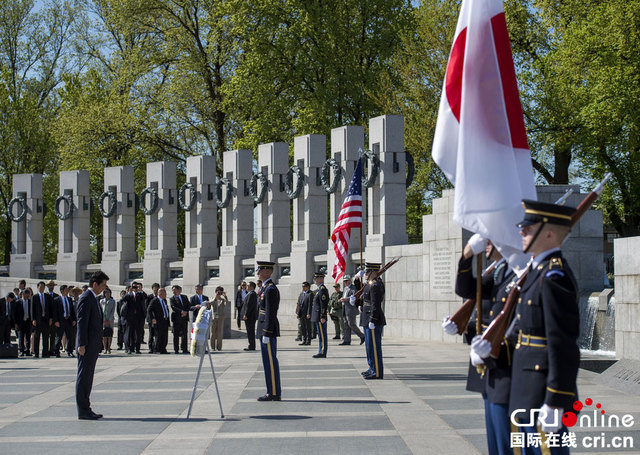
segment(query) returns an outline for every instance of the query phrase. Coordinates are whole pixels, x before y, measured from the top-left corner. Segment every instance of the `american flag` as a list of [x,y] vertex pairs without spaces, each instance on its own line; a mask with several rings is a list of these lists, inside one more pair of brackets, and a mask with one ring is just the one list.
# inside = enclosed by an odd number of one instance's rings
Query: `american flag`
[[334,243],[334,250],[336,254],[336,261],[334,265],[332,276],[336,282],[344,275],[349,246],[350,233],[352,228],[362,228],[362,164],[360,158],[357,163],[337,221],[331,235],[331,239]]

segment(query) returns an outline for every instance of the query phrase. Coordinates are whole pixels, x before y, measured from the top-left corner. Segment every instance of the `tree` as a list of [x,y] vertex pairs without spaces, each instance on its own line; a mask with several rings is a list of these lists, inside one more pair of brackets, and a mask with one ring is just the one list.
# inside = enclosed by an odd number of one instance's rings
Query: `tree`
[[[77,10],[76,2],[70,1],[53,0],[36,10],[33,0],[8,0],[0,3],[0,199],[5,209],[12,195],[12,179],[14,174],[25,173],[42,173],[45,177],[45,193],[51,193],[53,181],[50,176],[55,174],[55,146],[50,135],[49,126],[58,112],[58,98],[55,90],[60,85],[62,74],[73,69],[77,62],[70,58],[70,47],[72,43],[74,17]],[[57,223],[52,223],[50,214],[45,223],[44,238],[45,260],[49,261],[55,258],[55,246],[57,242]],[[11,238],[11,227],[7,217],[2,216],[0,223],[0,230],[4,243],[3,263],[9,262]]]

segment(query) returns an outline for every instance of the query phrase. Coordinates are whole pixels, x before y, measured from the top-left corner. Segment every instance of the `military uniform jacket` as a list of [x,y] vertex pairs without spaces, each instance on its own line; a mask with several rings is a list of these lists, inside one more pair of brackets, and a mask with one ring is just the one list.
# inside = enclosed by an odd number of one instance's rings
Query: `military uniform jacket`
[[356,291],[355,285],[352,284],[344,288],[343,297],[345,300],[343,303],[344,314],[348,317],[353,316],[358,316],[360,312],[357,304],[351,305],[350,301],[350,296],[355,295]]
[[258,295],[258,321],[256,335],[257,338],[264,336],[271,338],[280,337],[279,322],[277,318],[277,314],[279,306],[280,298],[279,291],[274,283],[269,279],[264,283],[260,293]]
[[577,287],[573,274],[559,250],[555,250],[530,271],[522,288],[516,311],[516,325],[519,330],[514,356],[509,410],[524,409],[528,412],[533,408],[538,408],[545,404],[570,410],[577,397],[576,380],[580,356],[577,340],[579,335],[579,317]]
[[318,288],[314,296],[313,301],[311,313],[311,322],[320,322],[321,318],[327,320],[328,305],[329,299],[329,294],[327,289],[323,283]]
[[376,278],[378,279],[367,282],[362,294],[363,304],[360,322],[360,326],[367,327],[371,321],[377,326],[382,326],[386,325],[386,321],[382,306],[385,294],[385,288],[384,284],[380,278]]

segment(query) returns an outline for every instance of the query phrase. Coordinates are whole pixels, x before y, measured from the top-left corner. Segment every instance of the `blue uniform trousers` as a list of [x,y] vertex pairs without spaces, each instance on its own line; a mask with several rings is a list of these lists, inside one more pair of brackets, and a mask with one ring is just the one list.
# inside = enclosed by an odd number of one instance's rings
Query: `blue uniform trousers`
[[281,391],[280,378],[279,363],[277,357],[277,338],[273,338],[269,338],[269,343],[266,344],[261,342],[261,351],[267,391],[269,395],[281,396]]
[[318,335],[319,343],[319,349],[318,354],[326,355],[327,351],[327,324],[326,319],[324,323],[316,322],[316,327]]
[[379,378],[383,378],[383,359],[381,342],[383,326],[376,326],[375,329],[365,328],[365,343],[367,347],[367,356],[371,373],[376,375]]
[[363,331],[365,340],[365,349],[366,353],[367,361],[369,367],[367,371],[369,373],[373,373],[374,371],[372,365],[373,364],[371,352],[370,347],[371,343],[370,341],[371,335],[371,331],[367,328],[369,327],[363,327]]
[[489,403],[485,395],[484,399],[485,405],[485,419],[487,434],[488,449],[490,455],[510,455],[514,452],[511,447],[511,428],[510,419],[508,411],[508,404],[503,404]]

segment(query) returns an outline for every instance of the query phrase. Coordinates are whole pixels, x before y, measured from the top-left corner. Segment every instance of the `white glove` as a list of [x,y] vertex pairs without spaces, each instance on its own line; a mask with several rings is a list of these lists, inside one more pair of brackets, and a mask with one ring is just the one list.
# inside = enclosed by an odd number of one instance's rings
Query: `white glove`
[[458,331],[458,329],[457,324],[453,321],[447,316],[443,320],[442,326],[445,333],[449,335],[457,335]]
[[368,329],[374,330],[376,326],[375,325],[373,322],[369,322],[368,327],[370,328]]
[[475,256],[480,253],[483,252],[488,244],[488,240],[483,238],[479,234],[475,234],[469,239],[468,244],[471,248]]
[[555,408],[545,404],[542,407],[538,417],[538,424],[544,433],[556,432],[563,426],[561,416],[563,411],[562,408]]
[[472,366],[476,366],[484,364],[484,362],[483,358],[478,355],[472,348],[470,351],[470,357]]
[[265,336],[263,336],[262,339],[262,343],[264,344],[268,344],[269,342],[269,337]]
[[488,340],[483,340],[478,334],[472,341],[471,346],[471,350],[478,354],[482,358],[487,358],[491,351],[491,345]]
[[354,306],[356,302],[356,299],[354,295],[353,295],[349,297],[349,301],[350,305]]

